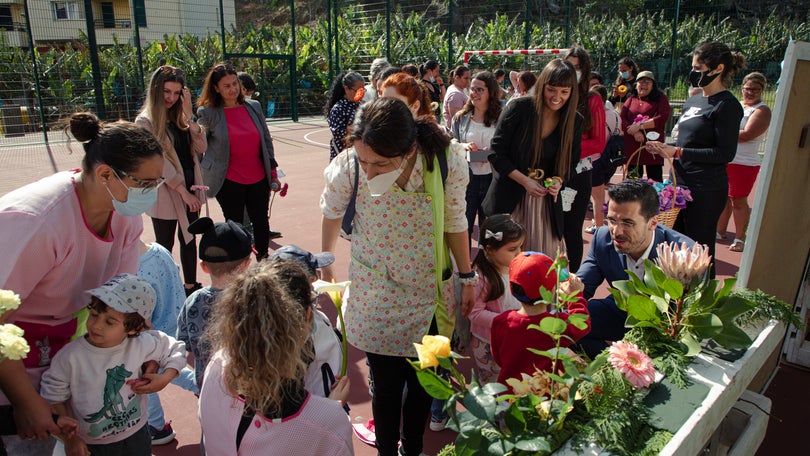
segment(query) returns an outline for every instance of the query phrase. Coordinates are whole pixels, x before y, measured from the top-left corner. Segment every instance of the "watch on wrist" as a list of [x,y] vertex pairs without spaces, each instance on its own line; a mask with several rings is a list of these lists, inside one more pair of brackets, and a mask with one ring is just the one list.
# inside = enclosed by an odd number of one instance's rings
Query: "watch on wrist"
[[462,285],[467,286],[473,286],[477,284],[479,278],[477,272],[473,270],[467,273],[463,273],[459,272],[458,274],[459,281]]

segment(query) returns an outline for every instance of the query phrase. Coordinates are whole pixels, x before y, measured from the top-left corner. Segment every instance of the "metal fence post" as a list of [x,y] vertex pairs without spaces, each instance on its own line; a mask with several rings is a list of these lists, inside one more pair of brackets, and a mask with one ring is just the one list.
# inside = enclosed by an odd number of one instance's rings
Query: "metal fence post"
[[524,34],[524,49],[529,49],[530,44],[531,30],[530,18],[531,10],[531,0],[525,0],[525,11]]
[[570,48],[571,22],[572,1],[568,0],[567,3],[566,24],[565,29],[565,46]]
[[219,6],[220,26],[221,34],[222,54],[222,58],[224,61],[226,54],[227,56],[226,43],[225,30],[224,19],[223,0],[219,0]]
[[448,43],[447,68],[448,70],[454,67],[455,63],[453,57],[453,22],[454,10],[453,6],[455,0],[448,0],[448,12],[447,39]]
[[290,90],[292,117],[292,121],[298,122],[297,83],[297,57],[296,34],[295,9],[294,0],[290,0],[291,27],[292,37],[292,55],[290,63]]
[[673,84],[673,76],[675,69],[675,56],[677,41],[677,37],[679,17],[680,0],[676,0],[675,13],[673,20],[672,27],[672,34],[670,54],[670,72],[668,80],[668,87],[672,88]]
[[385,12],[386,18],[386,58],[390,63],[391,57],[390,53],[391,45],[391,0],[386,0]]
[[335,75],[334,71],[333,52],[333,45],[334,41],[332,26],[332,0],[327,0],[327,12],[326,10],[327,18],[327,52],[328,68],[329,80],[332,81]]
[[28,5],[28,0],[24,0],[23,4],[25,17],[25,21],[29,47],[32,61],[36,94],[39,107],[39,115],[44,142],[48,153],[52,168],[54,172],[58,171],[49,142],[48,133],[45,115],[45,109],[42,98],[36,49],[34,44],[33,35],[33,31],[31,27],[30,16]]
[[85,19],[87,30],[89,53],[91,64],[96,104],[96,112],[99,118],[106,119],[106,113],[103,90],[101,79],[100,65],[98,55],[98,47],[96,37],[94,21],[93,17],[92,0],[84,0]]
[[132,13],[134,30],[133,31],[138,63],[139,86],[142,94],[145,94],[145,81],[143,69],[143,56],[140,37],[140,31],[139,33],[140,26],[135,9],[135,2],[132,2]]
[[340,40],[339,37],[339,29],[338,25],[339,21],[338,13],[339,7],[338,9],[339,0],[334,0],[333,5],[334,34],[334,48],[335,66],[334,70],[335,76],[341,72],[341,67],[339,57]]

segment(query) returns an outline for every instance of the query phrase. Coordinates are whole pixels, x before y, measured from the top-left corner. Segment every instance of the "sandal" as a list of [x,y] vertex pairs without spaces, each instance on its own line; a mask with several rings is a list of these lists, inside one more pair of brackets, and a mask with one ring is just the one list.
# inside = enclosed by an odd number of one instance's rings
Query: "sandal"
[[584,229],[585,232],[589,234],[594,234],[597,230],[597,229],[596,225],[592,225]]
[[735,238],[731,245],[729,246],[729,250],[735,252],[743,252],[744,248],[744,241],[739,239]]

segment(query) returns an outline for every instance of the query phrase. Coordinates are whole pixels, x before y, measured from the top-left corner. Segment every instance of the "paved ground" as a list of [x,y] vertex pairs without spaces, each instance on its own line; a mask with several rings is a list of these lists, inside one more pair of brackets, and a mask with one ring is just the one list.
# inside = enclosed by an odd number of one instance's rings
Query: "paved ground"
[[[322,119],[306,119],[298,123],[272,123],[270,128],[275,140],[276,155],[290,187],[287,197],[275,199],[270,222],[272,229],[282,232],[285,236],[270,243],[272,249],[291,242],[311,251],[318,251],[320,244],[320,215],[318,199],[323,187],[322,171],[328,160],[329,130]],[[54,164],[59,171],[79,167],[83,154],[80,143],[72,142],[72,153],[62,141],[62,134],[54,134],[51,138],[59,140],[51,146],[52,161],[45,147],[33,145],[42,136],[36,135],[16,139],[11,143],[0,139],[0,195],[52,173]],[[795,447],[795,440],[788,438],[802,433],[801,420],[783,419],[803,409],[797,404],[804,404],[803,410],[807,410],[809,395],[806,390],[810,374],[803,371],[790,368],[780,370],[767,395],[774,400],[774,415],[778,409],[783,421],[773,422],[764,446],[770,449],[759,453],[765,455]],[[198,455],[199,430],[196,401],[192,394],[171,385],[160,394],[167,418],[171,421],[178,435],[176,440],[168,445],[154,448],[154,455]],[[352,384],[352,392],[349,402],[352,408],[351,417],[355,422],[364,422],[372,415],[366,380],[367,370],[362,353],[350,347],[350,361],[349,374]],[[735,275],[742,254],[728,251],[726,241],[717,244],[717,268],[719,278]],[[447,431],[436,433],[426,431],[426,454],[434,454],[454,439],[454,433]],[[336,269],[339,280],[346,278],[348,263],[348,242],[340,240],[336,252]],[[355,455],[376,455],[375,450],[355,438]],[[154,241],[150,220],[144,216],[144,241]],[[210,203],[211,216],[216,220],[223,219],[217,204],[213,199]],[[336,313],[328,301],[321,301],[322,309],[334,319]],[[206,285],[211,281],[200,269],[198,280]],[[778,385],[796,385],[787,391]],[[586,245],[592,236],[585,234]],[[175,260],[179,261],[175,247]],[[731,226],[730,234],[736,230]]]

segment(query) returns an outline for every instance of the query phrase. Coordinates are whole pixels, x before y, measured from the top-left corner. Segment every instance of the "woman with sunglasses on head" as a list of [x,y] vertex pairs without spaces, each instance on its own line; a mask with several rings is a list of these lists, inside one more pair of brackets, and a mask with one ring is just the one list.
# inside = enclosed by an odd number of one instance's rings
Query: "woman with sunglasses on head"
[[197,219],[205,196],[203,192],[192,190],[193,186],[203,185],[198,156],[206,151],[207,143],[204,131],[194,119],[190,92],[186,86],[183,71],[165,64],[153,72],[146,93],[145,104],[134,122],[152,132],[163,147],[165,161],[163,173],[167,183],[158,190],[158,201],[147,213],[151,217],[157,243],[171,252],[173,248],[175,232],[180,244],[180,261],[185,283],[184,287],[187,296],[203,286],[196,281],[197,265],[197,248],[195,236],[188,232],[188,224]]
[[20,296],[21,304],[17,310],[0,315],[0,323],[12,322],[23,329],[31,350],[22,361],[3,360],[0,370],[0,404],[12,404],[19,438],[46,442],[28,442],[15,439],[9,449],[12,454],[51,454],[55,440],[48,434],[60,434],[52,419],[51,407],[38,393],[40,375],[48,368],[53,357],[80,329],[77,313],[85,309],[87,302],[85,290],[99,286],[116,273],[137,273],[139,261],[139,241],[143,226],[141,215],[156,202],[164,165],[162,147],[148,130],[129,122],[102,123],[93,113],[77,113],[70,117],[69,131],[81,143],[85,152],[81,169],[58,173],[13,191],[0,198],[0,250],[4,253],[0,266],[0,289],[12,290]]
[[[254,100],[246,100],[243,96],[235,68],[229,63],[215,65],[205,78],[202,93],[198,100],[198,112],[199,122],[206,130],[208,147],[201,163],[204,181],[208,189],[208,196],[216,197],[225,218],[244,224],[245,208],[253,225],[256,256],[259,260],[267,257],[270,237],[268,214],[270,191],[279,191],[281,187],[277,173],[278,164],[275,159],[272,139],[259,103]],[[273,237],[279,237],[281,233],[273,232]]]
[[345,147],[345,138],[348,127],[354,119],[355,111],[365,96],[364,80],[362,76],[356,72],[340,73],[333,82],[329,92],[329,99],[324,107],[324,114],[327,118],[332,136],[330,143],[330,161],[336,157]]
[[[461,110],[457,112],[451,125],[451,134],[468,150],[467,157],[471,173],[470,180],[466,192],[466,214],[468,225],[468,233],[472,236],[473,226],[477,215],[480,227],[484,220],[482,204],[492,180],[492,168],[487,158],[490,145],[498,119],[501,113],[500,88],[494,75],[487,70],[476,74],[471,81],[469,99]],[[486,155],[475,154],[479,151],[486,151]]]
[[[727,201],[729,188],[726,166],[735,157],[744,111],[738,100],[728,89],[732,82],[732,74],[745,66],[745,57],[721,42],[706,42],[697,46],[693,52],[692,67],[689,77],[692,86],[701,88],[701,92],[694,95],[685,101],[678,123],[678,136],[675,144],[668,144],[658,141],[649,141],[646,146],[647,150],[667,158],[674,158],[673,167],[679,185],[689,188],[693,199],[679,213],[674,229],[709,248],[713,267],[715,263],[715,238],[718,221]],[[712,266],[710,276],[714,278],[716,271]]]
[[577,113],[578,91],[575,67],[570,63],[558,58],[548,63],[539,76],[534,93],[531,97],[521,97],[508,104],[497,125],[491,144],[493,154],[488,158],[496,172],[483,203],[485,215],[510,213],[527,231],[523,250],[543,252],[555,257],[558,251],[563,252],[563,206],[559,193],[562,186],[575,172],[574,168],[579,160],[582,134],[582,116]]

